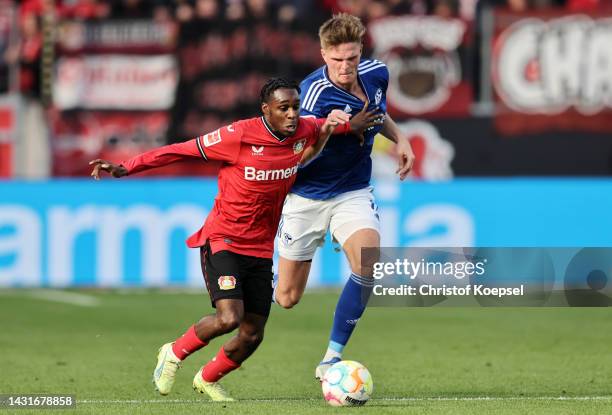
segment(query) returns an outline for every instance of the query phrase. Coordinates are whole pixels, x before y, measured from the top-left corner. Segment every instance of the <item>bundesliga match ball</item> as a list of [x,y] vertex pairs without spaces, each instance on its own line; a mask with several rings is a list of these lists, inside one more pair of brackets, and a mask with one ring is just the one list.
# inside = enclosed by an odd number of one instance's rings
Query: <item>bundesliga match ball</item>
[[361,364],[355,361],[350,361],[346,360],[335,363],[326,373],[322,382],[322,389],[324,398],[331,406],[360,406],[365,404],[369,399],[373,391],[373,383],[372,378],[368,370]]

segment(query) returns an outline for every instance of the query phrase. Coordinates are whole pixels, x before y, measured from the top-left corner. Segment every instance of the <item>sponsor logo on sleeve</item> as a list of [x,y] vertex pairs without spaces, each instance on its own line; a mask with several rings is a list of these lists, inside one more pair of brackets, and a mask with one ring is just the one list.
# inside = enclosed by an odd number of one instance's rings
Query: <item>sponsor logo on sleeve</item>
[[206,148],[219,143],[220,141],[221,143],[221,137],[220,132],[221,131],[217,130],[213,132],[206,135],[202,137],[202,140]]

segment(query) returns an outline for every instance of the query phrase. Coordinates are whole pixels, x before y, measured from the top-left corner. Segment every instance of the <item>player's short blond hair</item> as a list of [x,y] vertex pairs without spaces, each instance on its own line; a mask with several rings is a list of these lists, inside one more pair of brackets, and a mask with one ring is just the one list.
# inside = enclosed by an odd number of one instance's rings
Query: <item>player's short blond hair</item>
[[366,30],[366,28],[358,17],[345,13],[340,13],[332,16],[330,19],[323,23],[319,30],[319,37],[322,49],[325,49],[329,47],[337,46],[344,43],[362,43]]

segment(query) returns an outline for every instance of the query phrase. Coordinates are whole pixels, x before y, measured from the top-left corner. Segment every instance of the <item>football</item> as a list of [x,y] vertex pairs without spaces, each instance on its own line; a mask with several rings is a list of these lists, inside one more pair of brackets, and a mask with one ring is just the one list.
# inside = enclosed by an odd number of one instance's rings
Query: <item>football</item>
[[336,406],[360,406],[365,404],[370,398],[373,391],[373,380],[367,368],[361,364],[355,361],[344,360],[336,363],[326,372],[322,382],[322,390],[324,398],[329,405]]

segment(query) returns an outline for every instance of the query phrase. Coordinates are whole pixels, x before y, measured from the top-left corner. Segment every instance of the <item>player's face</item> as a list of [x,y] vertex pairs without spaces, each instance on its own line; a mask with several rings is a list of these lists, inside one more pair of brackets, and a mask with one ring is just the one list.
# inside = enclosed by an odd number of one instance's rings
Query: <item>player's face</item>
[[300,99],[297,90],[285,88],[275,90],[268,102],[262,104],[262,111],[266,120],[274,130],[284,136],[290,136],[294,134],[297,129],[299,120]]
[[346,89],[350,89],[357,81],[358,65],[361,59],[362,45],[356,42],[345,43],[335,46],[331,46],[321,50],[322,56],[327,66],[328,74],[331,81],[340,86]]

